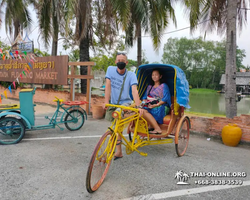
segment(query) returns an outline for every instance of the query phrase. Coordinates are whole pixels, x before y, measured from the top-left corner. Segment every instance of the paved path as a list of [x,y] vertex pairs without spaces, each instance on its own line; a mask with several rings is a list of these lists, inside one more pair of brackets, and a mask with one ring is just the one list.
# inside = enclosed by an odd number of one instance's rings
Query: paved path
[[[99,138],[105,131],[109,123],[103,120],[97,120],[89,119],[80,130],[75,132],[63,131],[57,129],[29,132],[27,130],[25,137],[19,144],[6,146],[1,145],[0,148],[1,155],[0,160],[0,200],[104,200],[109,199],[113,200],[122,199],[134,200],[173,199],[248,199],[250,186],[250,146],[228,147],[217,140],[212,140],[208,141],[207,138],[191,134],[189,146],[185,155],[179,159],[176,155],[174,144],[169,144],[143,147],[141,150],[149,154],[147,157],[142,157],[136,152],[130,155],[126,155],[123,148],[124,156],[123,158],[113,162],[106,178],[101,187],[94,194],[89,194],[86,190],[85,181],[88,164],[93,150]],[[202,185],[195,184],[195,181],[202,180],[209,180],[212,178],[204,177],[197,178],[192,177],[188,179],[189,185],[177,185],[178,180],[173,178],[179,169],[188,174],[192,172],[243,172],[247,174],[247,177],[241,178],[219,178],[225,180],[232,180],[241,179],[244,185],[237,187],[233,187],[229,185],[220,186]],[[41,117],[36,118],[38,124],[46,124],[47,121]]]

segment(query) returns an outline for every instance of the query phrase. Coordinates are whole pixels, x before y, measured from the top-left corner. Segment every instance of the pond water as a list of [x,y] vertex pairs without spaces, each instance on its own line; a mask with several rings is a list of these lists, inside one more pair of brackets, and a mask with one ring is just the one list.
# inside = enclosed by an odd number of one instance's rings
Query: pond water
[[[216,93],[202,94],[198,94],[190,93],[190,97],[189,95],[190,100],[189,104],[191,108],[187,110],[193,112],[205,113],[214,114],[225,115],[225,96],[224,94]],[[238,115],[243,114],[250,114],[250,96],[248,95],[247,95],[243,98],[242,98],[240,102],[237,102],[237,113]],[[97,89],[95,89],[90,92],[93,94],[95,94],[100,96],[104,96],[104,91]]]
[[[192,112],[207,113],[225,115],[225,95],[223,94],[218,93],[200,94],[195,94],[191,93],[189,97],[190,100],[189,105],[192,107],[188,110]],[[247,95],[243,98],[242,98],[240,102],[237,102],[237,115],[244,114],[250,114],[250,96],[248,95]]]

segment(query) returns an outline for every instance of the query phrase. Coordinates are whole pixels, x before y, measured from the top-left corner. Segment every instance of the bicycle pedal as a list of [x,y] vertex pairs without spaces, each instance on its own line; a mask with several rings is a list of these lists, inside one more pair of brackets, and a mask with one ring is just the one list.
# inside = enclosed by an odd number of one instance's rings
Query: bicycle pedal
[[45,119],[52,120],[47,116],[45,116]]
[[148,154],[144,152],[139,152],[139,154],[146,157]]

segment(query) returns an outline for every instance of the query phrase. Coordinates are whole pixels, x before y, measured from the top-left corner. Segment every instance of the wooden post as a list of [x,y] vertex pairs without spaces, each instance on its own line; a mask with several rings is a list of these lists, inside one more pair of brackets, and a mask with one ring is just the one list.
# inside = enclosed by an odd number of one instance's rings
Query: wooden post
[[[71,82],[70,91],[70,100],[73,101],[74,101],[74,95],[75,87],[74,89],[75,85],[74,78],[72,78],[74,77],[70,78],[70,84]],[[75,75],[75,70],[76,66],[74,65],[72,65],[71,68],[71,75]]]
[[[91,66],[93,66],[96,64],[93,62],[69,62],[68,65],[71,66],[71,75],[68,75],[68,79],[69,77],[71,81],[70,96],[70,100],[73,101],[74,101],[74,97],[75,89],[74,79],[87,79],[87,86],[86,101],[89,101],[89,104],[91,104],[90,100],[91,100],[90,82],[90,79],[93,79],[94,77],[95,76],[91,75]],[[88,66],[88,68],[87,75],[75,75],[76,70],[78,65],[84,66]],[[88,115],[89,113],[89,105],[86,105],[86,111]]]
[[[86,101],[89,101],[90,93],[90,79],[87,79],[87,90],[86,97]],[[90,72],[91,74],[91,69],[89,65],[88,66],[87,75],[91,76],[89,75],[91,75]],[[86,108],[86,112],[89,113],[89,107],[87,104]],[[90,101],[89,104],[91,103]]]

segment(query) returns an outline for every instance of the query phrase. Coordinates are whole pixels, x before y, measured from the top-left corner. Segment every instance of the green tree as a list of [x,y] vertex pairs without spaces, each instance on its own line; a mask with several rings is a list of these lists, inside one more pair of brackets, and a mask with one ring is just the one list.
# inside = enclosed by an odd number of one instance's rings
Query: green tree
[[[69,15],[70,5],[72,5],[70,0],[37,0],[35,3],[35,7],[37,11],[38,18],[40,31],[41,31],[41,34],[47,48],[49,44],[52,37],[52,46],[51,53],[52,57],[57,55],[59,33],[61,32],[63,33],[68,25],[68,19]],[[52,85],[45,84],[45,88],[48,88],[46,89],[52,88]]]
[[[32,20],[31,19],[29,11],[27,8],[29,4],[34,3],[34,0],[2,0],[0,4],[0,13],[3,8],[5,9],[4,14],[5,12],[4,20],[5,18],[5,26],[6,32],[8,32],[11,36],[14,28],[14,40],[21,31],[27,28],[29,28]],[[0,24],[1,26],[1,22]]]
[[[90,56],[89,52],[90,48],[95,49],[95,46],[101,45],[110,49],[113,45],[116,40],[117,30],[116,15],[114,11],[110,0],[84,0],[86,1],[79,0],[75,0],[73,6],[76,19],[75,28],[76,26],[75,33],[75,38],[78,43],[80,51],[80,61],[90,61]],[[87,80],[81,80],[81,92],[86,94],[86,86]],[[81,66],[80,71],[81,75],[87,75],[87,66]]]
[[236,24],[238,19],[238,26],[240,30],[244,22],[246,22],[247,16],[246,7],[247,9],[249,0],[202,0],[204,1],[196,0],[182,0],[182,3],[185,5],[189,12],[189,19],[191,27],[191,31],[195,29],[200,21],[205,21],[208,23],[204,23],[204,30],[208,30],[210,31],[217,30],[221,33],[226,33],[226,80],[225,89],[226,115],[228,118],[232,118],[237,115],[236,92],[236,46]]
[[[220,89],[221,86],[219,84],[221,77],[221,75],[225,73],[226,59],[226,41],[219,42],[211,41],[205,41],[200,38],[195,39],[179,38],[181,39],[173,38],[169,38],[167,42],[164,46],[164,50],[162,60],[163,63],[172,64],[176,65],[182,69],[183,69],[189,82],[192,87],[203,88]],[[245,54],[245,50],[237,49],[237,69],[241,68],[243,59],[246,55]]]
[[129,46],[133,46],[134,39],[137,39],[137,66],[142,65],[142,30],[146,33],[150,33],[153,41],[154,48],[157,50],[160,45],[162,35],[169,22],[169,19],[172,19],[175,24],[176,22],[175,17],[174,10],[171,3],[171,0],[159,0],[155,1],[149,0],[123,0],[125,1],[117,0],[112,0],[112,5],[113,3],[114,8],[117,12],[118,18],[122,25],[122,27],[126,33],[126,38],[125,43]]

